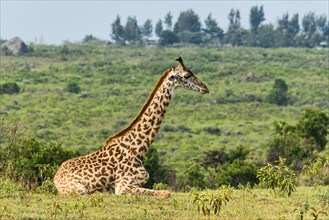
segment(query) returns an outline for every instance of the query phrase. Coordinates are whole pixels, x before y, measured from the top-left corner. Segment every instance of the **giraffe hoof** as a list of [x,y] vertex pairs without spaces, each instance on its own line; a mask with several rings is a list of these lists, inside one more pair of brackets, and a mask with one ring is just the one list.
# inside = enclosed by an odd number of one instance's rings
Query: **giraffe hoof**
[[171,193],[169,191],[163,190],[158,190],[154,193],[157,197],[164,198],[170,198],[171,197]]

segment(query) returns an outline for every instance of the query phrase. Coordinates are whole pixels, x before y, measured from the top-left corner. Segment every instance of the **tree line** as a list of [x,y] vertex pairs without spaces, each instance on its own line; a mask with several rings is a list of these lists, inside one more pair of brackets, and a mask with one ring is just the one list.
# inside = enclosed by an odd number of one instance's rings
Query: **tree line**
[[154,32],[159,39],[159,44],[164,45],[186,44],[207,45],[251,46],[268,48],[273,47],[315,47],[321,44],[328,45],[329,41],[329,22],[326,14],[317,15],[313,12],[306,13],[300,20],[298,12],[290,16],[287,12],[278,19],[277,24],[263,24],[265,17],[263,6],[254,6],[250,8],[249,21],[249,30],[241,26],[241,16],[239,10],[231,9],[228,15],[228,27],[226,31],[218,25],[217,21],[213,18],[211,12],[204,21],[203,26],[199,16],[191,9],[181,12],[175,24],[173,21],[173,15],[169,11],[165,16],[163,20],[159,19],[153,28],[152,20],[148,19],[139,27],[137,18],[129,16],[125,25],[122,24],[120,15],[117,15],[115,21],[111,24],[112,32],[110,35],[112,39],[117,45],[137,44],[141,44],[152,37]]

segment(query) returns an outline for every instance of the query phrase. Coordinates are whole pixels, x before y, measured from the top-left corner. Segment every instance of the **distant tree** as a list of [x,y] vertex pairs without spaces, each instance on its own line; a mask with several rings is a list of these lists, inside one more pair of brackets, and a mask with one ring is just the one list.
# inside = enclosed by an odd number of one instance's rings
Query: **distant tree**
[[231,10],[228,16],[229,23],[229,27],[228,29],[230,30],[235,29],[239,29],[241,27],[240,16],[240,11],[238,10],[231,9]]
[[203,41],[203,33],[199,32],[191,32],[187,30],[186,30],[179,33],[178,34],[179,38],[181,42],[186,43],[197,44],[197,45],[202,43]]
[[160,35],[160,39],[159,41],[161,45],[171,45],[175,43],[179,42],[179,38],[173,31],[167,30],[163,30],[165,31],[162,31]]
[[223,39],[224,33],[224,31],[219,27],[217,22],[216,20],[212,18],[211,13],[210,13],[205,21],[206,28],[202,30],[209,36],[211,42],[219,41]]
[[153,27],[152,25],[152,21],[149,19],[147,19],[144,24],[142,28],[141,27],[141,32],[143,37],[147,38],[152,36]]
[[261,5],[259,9],[258,6],[253,6],[250,11],[249,21],[250,23],[250,28],[251,32],[256,33],[257,33],[259,25],[265,20],[263,8]]
[[156,23],[155,30],[155,32],[158,37],[160,37],[161,32],[163,31],[163,27],[161,19]]
[[118,14],[116,19],[112,24],[112,32],[111,37],[116,43],[117,44],[124,45],[125,43],[125,32],[124,28],[121,24],[121,19],[119,15]]
[[317,29],[317,25],[315,13],[313,12],[311,12],[303,16],[302,21],[302,26],[303,28],[301,36],[301,45],[305,47],[313,47],[319,43],[320,41],[320,39],[315,39],[318,38],[318,33],[316,33]]
[[199,18],[199,16],[191,9],[186,11],[181,12],[175,25],[174,30],[175,33],[179,33],[184,31],[188,31],[193,33],[196,32],[201,32],[201,24]]
[[258,41],[257,46],[263,47],[266,48],[270,48],[275,46],[275,31],[272,24],[268,24],[266,25],[261,25],[258,30]]
[[237,46],[241,45],[246,44],[246,43],[249,33],[248,31],[242,28],[241,29],[240,15],[240,11],[238,10],[231,9],[231,10],[228,16],[229,24],[228,30],[225,37],[225,41],[228,43],[232,44],[233,46]]
[[318,16],[316,21],[318,29],[322,34],[324,38],[325,41],[326,37],[328,41],[329,39],[328,40],[329,32],[329,21],[326,15],[324,14],[319,16]]
[[138,26],[136,17],[131,17],[129,16],[126,23],[125,30],[125,39],[131,43],[133,43],[141,40],[141,32],[139,27]]
[[259,46],[259,41],[258,30],[260,25],[265,19],[264,17],[263,6],[259,6],[261,7],[259,9],[258,6],[253,6],[250,11],[249,19],[250,27],[250,33],[249,37],[248,44],[252,46]]
[[311,35],[315,33],[317,25],[316,22],[316,17],[314,12],[309,12],[311,13],[306,14],[302,19],[303,32],[309,35]]
[[97,40],[97,38],[92,35],[86,35],[82,41],[82,43],[87,43],[94,40]]
[[275,42],[276,46],[281,47],[285,47],[298,46],[297,41],[297,36],[299,32],[300,27],[299,26],[299,16],[298,14],[294,14],[290,21],[289,18],[289,14],[287,13],[282,16],[282,18],[278,20],[278,27],[276,30],[276,40]]
[[172,21],[173,17],[170,11],[169,11],[165,17],[164,22],[167,26],[167,29],[170,30],[171,30],[172,26]]

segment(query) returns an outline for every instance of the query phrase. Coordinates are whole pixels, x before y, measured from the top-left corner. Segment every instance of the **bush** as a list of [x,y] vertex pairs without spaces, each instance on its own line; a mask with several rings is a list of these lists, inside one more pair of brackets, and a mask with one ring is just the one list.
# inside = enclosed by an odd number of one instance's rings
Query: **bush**
[[37,141],[36,139],[25,136],[23,128],[18,125],[13,125],[2,121],[0,128],[1,145],[0,146],[0,173],[2,177],[8,178],[14,181],[19,182],[28,187],[33,188],[40,185],[44,180],[52,178],[59,164],[68,159],[79,155],[77,152],[63,149],[59,144],[53,142],[45,143]]
[[257,171],[257,167],[253,164],[252,164],[240,159],[235,159],[232,163],[228,163],[221,166],[219,172],[216,176],[216,181],[219,186],[224,185],[230,185],[234,187],[238,187],[238,185],[246,185],[249,183],[254,184],[258,182],[256,175]]
[[8,83],[1,84],[0,87],[0,94],[18,94],[20,92],[20,88],[17,83],[13,82],[6,82]]
[[276,193],[285,193],[289,196],[296,190],[297,182],[297,177],[293,170],[289,169],[285,164],[286,159],[280,157],[278,161],[276,161],[277,165],[268,164],[257,171],[257,177],[260,181],[260,186],[266,188],[271,189]]
[[80,93],[81,90],[79,86],[76,82],[69,82],[66,88],[67,91],[71,93],[78,93],[76,94]]
[[303,166],[316,158],[316,153],[324,150],[327,141],[326,137],[328,133],[329,123],[329,119],[327,115],[319,110],[313,109],[305,109],[302,113],[299,122],[294,126],[290,125],[285,122],[274,122],[275,130],[274,138],[269,144],[269,151],[267,157],[267,162],[272,162],[276,161],[280,157],[286,158],[288,166],[292,168],[297,170],[301,170]]
[[148,152],[145,156],[143,161],[143,165],[149,174],[149,179],[145,186],[149,188],[151,188],[158,183],[162,183],[163,184],[167,183],[168,179],[168,170],[160,164],[159,154],[156,148],[152,147],[151,147]]
[[288,87],[283,79],[275,79],[275,81],[273,87],[269,92],[265,100],[270,103],[275,104],[282,106],[283,106],[287,105],[288,101],[287,93],[288,89]]

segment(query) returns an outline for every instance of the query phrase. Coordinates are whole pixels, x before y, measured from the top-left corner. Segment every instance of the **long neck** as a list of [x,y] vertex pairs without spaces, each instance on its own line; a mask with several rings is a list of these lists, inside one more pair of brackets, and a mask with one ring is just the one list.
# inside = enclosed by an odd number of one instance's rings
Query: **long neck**
[[161,123],[163,118],[170,103],[172,95],[174,91],[174,86],[167,80],[167,76],[170,71],[166,71],[160,79],[140,112],[137,116],[128,127],[117,134],[111,137],[106,141],[106,145],[110,145],[112,141],[118,142],[122,145],[128,147],[133,154],[141,158],[145,155],[155,138],[160,128]]

